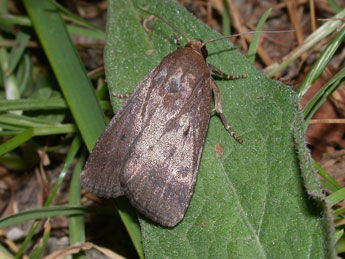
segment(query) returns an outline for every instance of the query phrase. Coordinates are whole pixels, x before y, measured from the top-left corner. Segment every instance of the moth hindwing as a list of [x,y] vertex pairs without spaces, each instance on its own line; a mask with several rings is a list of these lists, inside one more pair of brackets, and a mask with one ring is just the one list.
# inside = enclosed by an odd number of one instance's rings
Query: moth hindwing
[[113,118],[102,135],[98,140],[87,161],[81,176],[82,186],[88,191],[100,196],[116,198],[121,195],[125,195],[137,210],[152,220],[164,226],[173,227],[182,220],[189,205],[196,181],[203,147],[211,111],[212,91],[215,99],[215,109],[219,114],[227,130],[238,142],[242,143],[241,139],[233,132],[226,119],[221,106],[219,90],[211,75],[211,71],[229,79],[234,79],[246,76],[227,76],[213,66],[206,63],[207,52],[206,48],[201,40],[190,40],[185,47],[168,55],[143,79]]

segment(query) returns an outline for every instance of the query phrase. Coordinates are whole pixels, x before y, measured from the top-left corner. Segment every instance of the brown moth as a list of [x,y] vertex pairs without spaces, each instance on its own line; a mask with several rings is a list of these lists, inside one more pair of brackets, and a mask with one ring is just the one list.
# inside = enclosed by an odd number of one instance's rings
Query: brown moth
[[113,118],[96,144],[87,161],[81,176],[82,186],[88,191],[100,196],[111,198],[125,195],[136,209],[150,219],[164,226],[173,227],[182,220],[189,205],[197,178],[200,160],[211,113],[212,91],[215,99],[215,110],[219,115],[226,129],[238,142],[242,143],[241,139],[234,133],[226,119],[221,106],[219,90],[211,75],[211,71],[227,79],[234,79],[246,77],[246,75],[231,76],[225,74],[206,62],[207,52],[205,45],[201,40],[189,40],[183,49],[179,49],[165,57],[158,66],[146,75]]

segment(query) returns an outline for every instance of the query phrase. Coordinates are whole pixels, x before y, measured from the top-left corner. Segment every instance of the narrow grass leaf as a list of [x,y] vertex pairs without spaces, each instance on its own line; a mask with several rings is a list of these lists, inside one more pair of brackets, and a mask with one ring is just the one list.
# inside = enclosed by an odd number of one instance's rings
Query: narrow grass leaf
[[334,0],[328,0],[327,3],[337,12],[339,12],[343,10],[343,8]]
[[343,207],[338,208],[333,211],[333,216],[336,217],[342,214],[345,214],[345,206],[341,206]]
[[7,73],[11,74],[17,66],[21,58],[22,58],[28,42],[29,42],[30,38],[30,33],[24,28],[22,28],[18,33],[16,39],[16,40],[11,50],[9,57],[9,65]]
[[[87,29],[77,26],[71,25],[67,25],[67,29],[70,34],[72,34],[91,37],[99,39],[105,39],[105,32],[104,32],[97,27],[97,30]],[[31,27],[32,23],[30,19],[26,16],[7,14],[0,14],[0,24],[18,25],[22,26]]]
[[9,14],[0,14],[0,24],[15,25],[27,26],[31,26],[32,24],[30,19],[26,16]]
[[337,34],[335,38],[329,43],[327,47],[322,53],[318,59],[314,64],[308,74],[300,85],[297,91],[299,98],[301,99],[312,85],[319,77],[326,67],[332,58],[334,54],[339,47],[340,45],[343,41],[345,37],[345,27],[343,27]]
[[105,32],[92,30],[83,28],[81,27],[73,26],[69,25],[71,26],[67,26],[68,32],[71,34],[77,35],[90,37],[92,38],[104,40],[106,39],[106,35]]
[[19,61],[18,68],[16,72],[16,79],[21,97],[25,96],[29,96],[28,95],[33,84],[33,63],[31,57],[28,52],[24,52],[23,58]]
[[0,245],[0,258],[5,259],[11,259],[15,258],[1,243]]
[[343,9],[333,17],[334,19],[330,18],[330,20],[326,22],[321,26],[314,32],[305,39],[304,43],[293,51],[283,60],[281,64],[273,64],[264,70],[269,71],[266,75],[270,78],[281,71],[289,65],[295,60],[318,43],[336,30],[340,26],[342,22],[339,20],[345,17],[345,9]]
[[[58,179],[53,189],[44,204],[44,208],[46,208],[50,206],[57,192],[61,185],[63,180],[67,173],[69,168],[81,145],[81,139],[79,135],[78,136],[74,138],[71,145],[65,160],[64,166],[62,170],[59,175]],[[32,225],[28,233],[23,242],[16,255],[19,258],[22,254],[33,237],[39,225],[40,221],[36,220]],[[17,214],[13,215],[17,217]]]
[[305,119],[305,127],[306,129],[309,124],[309,122],[315,113],[323,104],[332,93],[345,82],[345,68],[342,68],[339,72],[330,79],[327,83],[323,85],[321,89],[312,97],[304,108],[303,111]]
[[344,233],[344,229],[341,229],[337,231],[336,231],[335,235],[336,234],[335,238],[337,242],[341,237],[342,237]]
[[247,56],[249,60],[254,65],[256,53],[259,42],[260,36],[260,32],[258,31],[261,31],[272,9],[273,8],[270,8],[264,13],[260,19],[256,28],[256,30],[257,32],[253,34],[252,40],[249,47]]
[[342,188],[335,179],[333,179],[331,175],[330,175],[322,168],[320,164],[315,161],[314,162],[315,167],[318,171],[318,174],[325,180],[335,188],[338,190]]
[[[6,99],[18,99],[20,98],[20,94],[18,89],[16,80],[14,75],[9,74],[9,59],[8,54],[6,49],[2,47],[1,49],[0,47],[0,68],[2,71],[2,75],[4,83],[5,89],[5,93]],[[3,39],[1,35],[0,34],[0,43]],[[22,112],[18,111],[15,113],[19,114]]]
[[13,150],[18,147],[22,144],[26,142],[34,136],[34,132],[33,128],[27,128],[25,131],[8,140],[0,145],[0,156],[1,156]]
[[[85,162],[86,156],[85,149],[80,156],[76,165],[74,169],[70,186],[69,197],[70,195],[69,205],[73,206],[77,206],[81,205],[80,178],[80,174],[83,168]],[[85,242],[85,231],[84,216],[83,215],[79,216],[69,216],[69,231],[70,245],[77,243]]]
[[54,0],[46,0],[48,1],[57,8],[60,12],[64,14],[66,19],[73,22],[96,30],[103,31],[102,28],[99,27],[93,24],[88,22],[80,17],[71,12],[67,9]]
[[35,248],[30,257],[32,259],[37,259],[41,258],[41,256],[45,249],[48,243],[48,240],[50,236],[51,230],[51,226],[49,221],[47,221],[44,225],[44,229],[43,236],[40,241],[37,247]]
[[[68,107],[64,99],[60,98],[57,98],[53,97],[55,98],[41,99],[34,99],[32,98],[28,99],[6,100],[0,100],[0,112],[15,110],[21,110],[25,111],[34,110],[51,110],[68,109]],[[100,101],[101,108],[104,110],[108,110],[111,109],[111,105],[110,105],[109,101]]]
[[327,200],[328,200],[331,206],[333,206],[338,203],[342,201],[343,200],[345,200],[345,188],[343,188],[335,192],[328,196],[327,195]]
[[229,6],[227,2],[228,1],[223,1],[224,5],[224,7],[222,15],[222,34],[225,36],[227,36],[231,34],[231,26],[230,11]]
[[50,217],[62,216],[81,215],[88,213],[112,214],[116,213],[114,210],[108,207],[94,206],[78,206],[60,205],[62,206],[47,207],[20,212],[4,218],[0,218],[0,228],[2,228],[10,226],[32,220],[44,219]]
[[104,129],[105,125],[104,117],[90,80],[88,78],[80,58],[67,32],[66,26],[56,8],[50,1],[30,0],[24,0],[23,3],[28,12],[40,41],[51,65],[66,100],[87,147],[90,151]]

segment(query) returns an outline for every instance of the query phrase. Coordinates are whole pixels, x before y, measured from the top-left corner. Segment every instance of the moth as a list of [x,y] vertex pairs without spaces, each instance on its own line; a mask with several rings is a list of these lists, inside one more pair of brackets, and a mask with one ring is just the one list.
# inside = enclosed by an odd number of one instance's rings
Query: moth
[[222,109],[219,89],[211,76],[212,72],[221,76],[226,79],[235,79],[247,77],[244,75],[233,76],[225,74],[206,62],[208,53],[204,42],[199,39],[190,41],[187,37],[188,41],[184,48],[179,49],[165,57],[158,66],[146,75],[113,118],[95,145],[87,161],[81,176],[81,182],[84,189],[99,196],[113,198],[124,195],[137,210],[153,221],[163,226],[174,227],[182,220],[189,205],[197,178],[200,160],[210,117],[212,100],[212,91],[215,101],[215,110],[219,115],[227,131],[241,144],[242,140],[234,133],[227,121]]

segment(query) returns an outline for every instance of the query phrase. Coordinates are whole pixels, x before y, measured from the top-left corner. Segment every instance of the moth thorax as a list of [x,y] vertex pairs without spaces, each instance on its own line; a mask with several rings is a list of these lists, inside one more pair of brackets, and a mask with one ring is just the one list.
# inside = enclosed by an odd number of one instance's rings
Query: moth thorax
[[185,46],[187,49],[187,47],[192,49],[200,53],[206,59],[208,55],[208,52],[205,46],[204,44],[203,46],[203,41],[200,39],[195,39],[197,40],[192,40],[188,42]]

